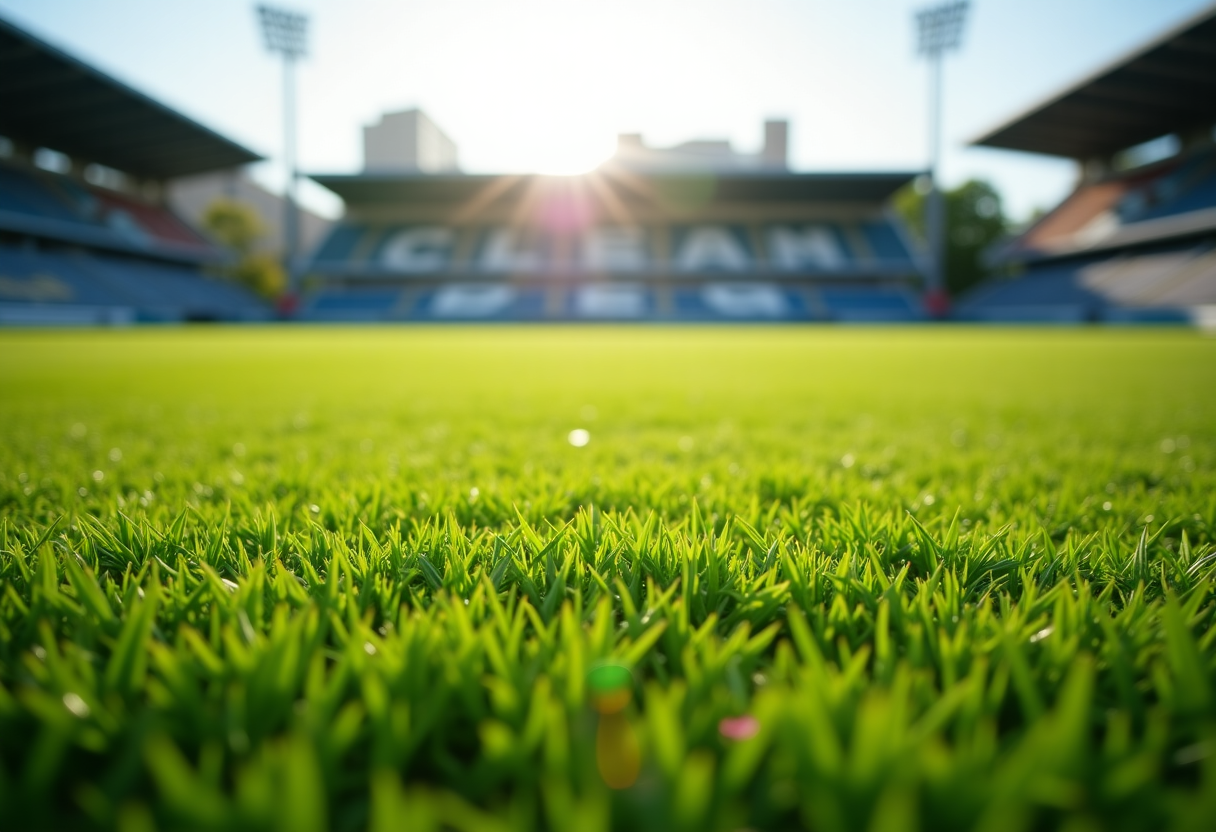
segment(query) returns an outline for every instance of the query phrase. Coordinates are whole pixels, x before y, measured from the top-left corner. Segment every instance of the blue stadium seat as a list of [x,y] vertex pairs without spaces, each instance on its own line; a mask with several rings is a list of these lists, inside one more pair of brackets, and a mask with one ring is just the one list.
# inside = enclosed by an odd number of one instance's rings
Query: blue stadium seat
[[907,266],[910,270],[913,265],[912,257],[906,245],[894,228],[889,222],[881,221],[872,221],[861,224],[861,233],[870,247],[875,258],[881,261]]
[[301,317],[312,320],[384,321],[393,320],[467,321],[619,320],[724,321],[774,322],[815,320],[823,317],[843,321],[915,321],[924,318],[916,298],[908,290],[885,288],[854,288],[822,291],[819,304],[803,290],[786,288],[778,284],[737,281],[656,288],[639,284],[582,284],[548,288],[521,287],[503,283],[451,283],[423,288],[327,288],[306,299]]
[[325,289],[307,298],[301,317],[312,320],[384,321],[395,320],[460,321],[534,321],[547,319],[548,298],[546,290],[517,288],[501,284],[452,284],[446,286],[419,290],[381,289]]
[[65,255],[0,247],[0,303],[15,303],[80,304],[102,306],[130,306],[130,299],[97,280]]
[[224,319],[243,318],[263,305],[243,287],[218,278],[208,278],[191,269],[148,261],[77,255],[80,264],[106,283],[131,298],[134,305],[157,319],[207,318]]
[[41,174],[0,163],[0,210],[10,211],[69,222],[87,222],[88,220],[77,211],[72,203],[59,195],[45,183],[41,181]]
[[672,311],[672,317],[676,320],[686,320],[693,321],[708,320],[713,317],[712,310],[708,307],[700,290],[692,288],[678,288],[671,291]]
[[356,246],[363,235],[368,232],[368,228],[362,225],[341,223],[334,226],[313,256],[313,264],[343,263],[349,260]]
[[542,290],[529,289],[517,291],[510,312],[513,320],[528,321],[537,321],[547,319],[547,293]]
[[1012,279],[991,280],[983,284],[961,299],[955,311],[955,317],[964,320],[1001,321],[1033,321],[1076,322],[1098,319],[1106,302],[1101,296],[1081,286],[1078,280],[1078,271],[1091,261],[1090,260],[1041,266]]
[[110,257],[91,253],[0,248],[0,302],[70,303],[111,307],[130,307],[143,320],[185,320],[194,319],[245,320],[266,317],[266,305],[245,288],[223,280],[205,277],[192,268],[133,258]]
[[1180,186],[1179,191],[1174,198],[1164,201],[1141,215],[1138,220],[1148,220],[1216,207],[1216,168],[1192,181],[1184,181]]
[[780,288],[772,284],[712,283],[701,286],[676,288],[671,291],[671,308],[670,319],[680,321],[784,321],[813,320],[816,316],[813,309],[809,307],[802,293]]
[[1126,224],[1162,218],[1195,210],[1216,207],[1216,152],[1199,152],[1177,162],[1175,166],[1147,176],[1132,171],[1133,183],[1117,204],[1115,211],[1121,223]]
[[383,292],[374,291],[370,292],[340,292],[326,293],[318,296],[313,304],[313,308],[330,311],[341,310],[381,310],[386,312],[397,302],[400,293],[395,291]]
[[389,319],[402,294],[400,290],[388,289],[357,289],[347,290],[336,288],[319,291],[307,299],[301,312],[301,316],[307,319],[321,321],[380,321]]
[[818,293],[830,319],[845,322],[908,322],[923,319],[923,314],[916,299],[906,290],[877,288],[873,289],[825,289]]

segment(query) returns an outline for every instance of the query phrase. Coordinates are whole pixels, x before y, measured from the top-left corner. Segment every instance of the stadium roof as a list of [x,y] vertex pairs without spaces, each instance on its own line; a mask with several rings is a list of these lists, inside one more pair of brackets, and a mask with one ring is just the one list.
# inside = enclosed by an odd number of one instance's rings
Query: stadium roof
[[975,144],[1080,159],[1102,157],[1164,135],[1210,126],[1216,122],[1216,3],[1160,36],[971,142]]
[[[615,172],[604,170],[582,176],[611,182],[620,196],[645,199],[648,194],[674,194],[678,200],[682,191],[700,192],[711,202],[843,202],[882,203],[916,176],[918,172],[849,173],[665,173]],[[310,177],[351,204],[410,204],[463,203],[493,192],[495,199],[523,195],[531,186],[548,181],[558,183],[572,178],[531,175],[412,174],[331,175],[316,174]]]
[[168,178],[255,162],[263,158],[0,18],[0,135],[75,156],[139,176]]

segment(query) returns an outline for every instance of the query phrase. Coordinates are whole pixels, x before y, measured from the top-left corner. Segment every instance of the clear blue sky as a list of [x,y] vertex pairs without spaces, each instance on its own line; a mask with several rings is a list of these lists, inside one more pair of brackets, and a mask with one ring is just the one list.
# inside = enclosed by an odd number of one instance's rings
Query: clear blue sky
[[[464,169],[475,172],[527,171],[568,172],[589,169],[612,152],[617,132],[640,132],[652,143],[672,143],[693,138],[728,138],[741,150],[757,148],[764,117],[787,117],[792,123],[792,163],[799,170],[920,169],[926,161],[926,68],[915,56],[912,12],[936,0],[442,0],[283,0],[282,5],[307,12],[312,20],[311,53],[299,71],[301,169],[313,172],[354,172],[361,164],[361,127],[388,110],[421,105],[458,143]],[[1057,202],[1071,188],[1074,167],[1068,162],[1008,152],[967,148],[966,141],[1206,6],[1211,0],[973,0],[964,48],[946,62],[943,176],[948,184],[979,175],[996,183],[1015,218]],[[0,0],[0,15],[273,159],[255,172],[272,187],[283,180],[276,158],[282,143],[279,64],[263,51],[252,3],[245,0]],[[304,196],[309,203],[332,214],[336,202],[314,185]]]

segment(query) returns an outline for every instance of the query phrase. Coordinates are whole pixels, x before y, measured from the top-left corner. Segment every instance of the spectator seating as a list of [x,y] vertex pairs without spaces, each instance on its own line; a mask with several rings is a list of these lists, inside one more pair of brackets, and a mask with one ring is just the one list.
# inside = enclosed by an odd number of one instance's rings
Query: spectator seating
[[94,310],[92,318],[152,321],[217,320],[260,320],[268,316],[265,304],[241,286],[203,274],[190,266],[76,250],[47,250],[25,247],[0,246],[0,303],[7,311],[4,320],[34,322],[40,317],[28,308],[24,313],[18,307],[36,307],[44,311],[45,323],[61,322],[55,307],[69,307]]

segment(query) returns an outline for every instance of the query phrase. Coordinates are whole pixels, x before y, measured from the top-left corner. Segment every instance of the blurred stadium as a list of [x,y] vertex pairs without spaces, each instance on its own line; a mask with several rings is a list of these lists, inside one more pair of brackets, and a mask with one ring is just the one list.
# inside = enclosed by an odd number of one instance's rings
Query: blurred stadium
[[1216,7],[1211,7],[976,140],[973,144],[1075,159],[1080,173],[1077,189],[1061,204],[1020,235],[991,251],[993,265],[1009,269],[1017,279],[992,281],[963,300],[956,314],[970,320],[1091,321],[1181,321],[1210,319],[1216,300],[1216,146],[1213,142],[1216,119]]
[[0,323],[85,324],[196,320],[253,320],[267,318],[267,305],[240,286],[203,276],[204,269],[223,261],[225,253],[167,207],[170,182],[198,173],[242,166],[261,157],[145,96],[7,22],[0,20],[0,130],[7,158],[0,159]]
[[[921,315],[915,287],[919,270],[897,220],[883,210],[892,193],[912,180],[914,173],[794,174],[786,166],[786,123],[768,122],[763,150],[758,155],[738,154],[725,142],[690,142],[674,148],[651,149],[636,135],[621,135],[615,157],[592,173],[576,177],[462,175],[407,150],[426,147],[424,141],[398,142],[396,157],[374,154],[383,123],[365,134],[366,169],[359,175],[312,177],[344,199],[348,212],[319,249],[309,266],[317,287],[308,294],[303,316],[323,320],[818,320],[914,320]],[[421,125],[419,112],[396,115]]]
[[[615,156],[592,173],[573,177],[460,173],[455,143],[420,110],[391,113],[364,130],[364,168],[360,173],[311,175],[345,202],[344,216],[332,225],[305,212],[301,220],[302,268],[289,263],[288,303],[278,306],[224,276],[235,257],[206,232],[202,216],[219,196],[250,204],[266,219],[283,210],[280,198],[253,184],[240,170],[261,157],[14,26],[0,20],[0,323],[69,324],[272,319],[278,314],[311,321],[527,321],[566,320],[735,321],[915,321],[927,318],[924,296],[930,261],[891,208],[892,196],[921,172],[814,173],[789,170],[787,122],[767,121],[760,152],[738,153],[727,142],[693,141],[667,148],[650,147],[639,134],[620,135]],[[1216,71],[1216,5],[978,139],[975,144],[1075,159],[1080,173],[1076,192],[1026,231],[987,252],[994,279],[956,301],[952,316],[968,321],[1203,321],[1216,303]],[[281,249],[281,235],[265,244]]]

